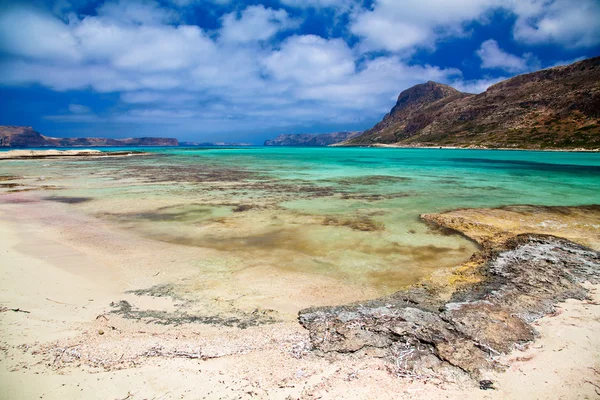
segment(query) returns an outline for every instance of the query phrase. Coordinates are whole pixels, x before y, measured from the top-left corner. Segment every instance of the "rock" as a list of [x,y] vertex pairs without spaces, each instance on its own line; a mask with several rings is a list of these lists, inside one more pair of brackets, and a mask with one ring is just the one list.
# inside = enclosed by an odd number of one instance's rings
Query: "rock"
[[309,332],[313,348],[320,353],[364,353],[371,349],[378,349],[377,353],[418,374],[428,371],[439,374],[465,373],[477,378],[482,370],[499,367],[493,357],[509,352],[516,346],[533,340],[536,334],[529,323],[553,310],[553,305],[569,298],[585,299],[587,295],[581,283],[587,281],[600,282],[600,253],[567,240],[551,236],[525,234],[514,237],[506,242],[503,249],[484,257],[478,273],[482,276],[481,282],[466,286],[453,294],[449,301],[444,301],[434,288],[412,288],[380,299],[343,306],[313,308],[300,311],[298,320]]

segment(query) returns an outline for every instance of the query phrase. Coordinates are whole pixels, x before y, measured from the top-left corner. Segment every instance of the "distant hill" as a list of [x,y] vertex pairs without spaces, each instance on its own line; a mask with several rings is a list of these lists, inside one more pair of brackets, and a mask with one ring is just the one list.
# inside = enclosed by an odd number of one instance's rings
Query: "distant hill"
[[265,141],[264,146],[311,146],[309,147],[326,146],[345,141],[353,138],[361,134],[361,132],[334,132],[336,133],[320,134],[280,134],[274,139]]
[[47,137],[42,135],[31,127],[21,126],[0,126],[0,147],[84,147],[107,146],[178,146],[178,140],[173,138],[162,138],[148,137],[119,139],[99,138],[59,138]]
[[356,138],[346,141],[340,145],[368,145],[389,144],[401,146],[446,146],[496,148],[554,149],[600,149],[600,56],[565,66],[556,67],[514,77],[491,86],[488,90],[478,95],[463,93],[449,86],[434,82],[420,84],[401,92],[396,104],[382,121]]
[[179,143],[180,146],[197,146],[201,147],[222,146],[253,146],[253,144],[251,143],[239,142],[241,143],[235,142],[196,142],[184,141]]

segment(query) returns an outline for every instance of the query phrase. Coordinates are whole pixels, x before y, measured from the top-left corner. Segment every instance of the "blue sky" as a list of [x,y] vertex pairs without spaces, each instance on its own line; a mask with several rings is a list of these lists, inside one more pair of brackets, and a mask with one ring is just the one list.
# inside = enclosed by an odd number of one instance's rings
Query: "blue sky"
[[279,133],[314,133],[368,129],[390,110],[402,89],[430,80],[446,83],[464,91],[479,93],[495,82],[522,73],[600,55],[600,3],[596,0],[310,0],[249,1],[223,0],[67,0],[18,2],[0,0],[0,125],[31,125],[47,136],[104,136],[109,137],[160,136],[199,141],[246,141],[258,143]]

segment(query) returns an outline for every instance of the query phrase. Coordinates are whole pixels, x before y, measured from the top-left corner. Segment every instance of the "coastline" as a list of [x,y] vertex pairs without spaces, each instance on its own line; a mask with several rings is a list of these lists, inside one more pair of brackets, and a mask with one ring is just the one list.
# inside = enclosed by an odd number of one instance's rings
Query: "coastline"
[[383,144],[379,143],[366,145],[352,145],[339,143],[331,145],[327,147],[355,147],[378,148],[390,148],[413,149],[444,149],[467,150],[488,150],[511,151],[529,151],[552,152],[576,152],[593,153],[600,152],[600,148],[593,149],[579,148],[559,148],[555,149],[551,148],[542,149],[530,148],[518,148],[514,147],[508,148],[498,147],[468,146],[447,146],[425,145],[411,145],[389,144]]
[[116,157],[125,157],[137,155],[147,155],[148,153],[137,151],[105,151],[85,149],[77,150],[58,150],[54,149],[48,150],[10,150],[0,152],[0,160],[40,159],[50,159],[66,157],[71,158],[93,158]]
[[[234,327],[201,324],[163,325],[128,319],[113,313],[109,303],[118,299],[134,299],[139,307],[170,310],[175,300],[168,297],[137,296],[123,293],[130,287],[147,287],[148,277],[137,271],[125,275],[110,259],[110,245],[97,253],[91,252],[72,238],[56,235],[51,226],[28,221],[10,222],[5,208],[0,215],[0,253],[8,265],[3,271],[1,305],[6,308],[0,315],[3,328],[0,373],[2,397],[9,398],[93,398],[99,395],[108,398],[185,397],[198,393],[198,384],[205,389],[201,394],[209,398],[225,398],[229,396],[273,398],[338,398],[342,395],[358,398],[394,398],[399,392],[408,398],[542,398],[566,396],[573,398],[594,396],[598,379],[600,342],[594,333],[600,328],[599,285],[587,286],[591,300],[571,300],[561,303],[555,316],[547,316],[538,320],[535,327],[540,336],[526,348],[500,357],[499,362],[508,364],[507,371],[485,371],[484,377],[494,381],[497,390],[479,391],[476,381],[456,377],[454,381],[396,377],[386,361],[377,358],[348,355],[322,357],[309,350],[308,332],[294,321],[285,321],[241,329]],[[467,226],[486,213],[481,210],[458,210]],[[42,276],[46,284],[32,285],[32,276]],[[458,216],[449,212],[446,221]],[[521,379],[528,379],[529,385],[521,385]],[[104,226],[109,234],[114,227]],[[538,214],[543,221],[547,216]]]

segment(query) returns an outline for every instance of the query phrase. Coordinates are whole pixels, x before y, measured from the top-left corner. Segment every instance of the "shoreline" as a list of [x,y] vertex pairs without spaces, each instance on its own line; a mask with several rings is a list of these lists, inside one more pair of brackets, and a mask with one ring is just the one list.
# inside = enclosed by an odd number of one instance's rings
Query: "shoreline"
[[50,159],[67,157],[70,158],[93,158],[116,157],[125,157],[137,155],[146,155],[150,153],[138,151],[104,151],[87,149],[75,150],[57,150],[53,149],[51,150],[11,150],[3,152],[0,152],[0,161],[5,160],[34,159]]
[[565,148],[567,149],[546,149],[524,148],[512,148],[494,147],[494,148],[478,146],[437,146],[433,145],[429,146],[425,145],[404,145],[392,144],[374,143],[376,144],[355,145],[337,144],[326,146],[329,147],[346,147],[369,148],[388,148],[411,149],[442,149],[465,150],[487,150],[510,151],[528,151],[551,152],[570,152],[593,153],[600,152],[600,148],[594,149],[577,148],[573,149]]
[[[523,396],[543,398],[543,394],[594,395],[594,385],[576,383],[584,379],[596,383],[598,376],[591,368],[600,368],[591,361],[597,358],[600,343],[594,344],[585,339],[586,333],[600,329],[598,285],[587,287],[593,301],[569,300],[558,307],[564,311],[557,317],[547,316],[538,320],[536,329],[543,334],[527,348],[511,352],[498,361],[510,365],[506,372],[484,371],[482,376],[493,380],[497,390],[483,391],[478,389],[476,381],[455,376],[449,381],[407,375],[402,379],[386,360],[352,354],[320,356],[311,351],[307,331],[294,321],[280,322],[243,329],[195,324],[164,326],[129,319],[111,312],[108,302],[124,297],[123,283],[132,279],[122,276],[101,257],[75,248],[63,238],[60,242],[38,224],[10,224],[0,215],[2,223],[0,253],[9,263],[2,276],[3,293],[1,318],[3,329],[1,348],[0,373],[4,397],[25,398],[42,395],[46,398],[89,398],[101,394],[107,398],[141,398],[164,395],[172,397],[197,394],[197,384],[210,388],[201,393],[211,399],[235,394],[245,398],[258,396],[266,398],[307,398],[311,395],[332,399],[346,394],[358,398],[392,398],[401,393],[408,398],[501,398]],[[145,297],[139,307],[170,310],[174,301],[171,297]],[[445,213],[449,220],[480,218],[481,208]],[[41,238],[48,243],[42,247],[49,250],[32,257],[32,245]],[[43,273],[52,285],[32,285],[29,277]],[[533,392],[518,383],[525,373],[536,376],[529,383],[538,390]],[[108,269],[117,275],[105,281],[93,274]],[[557,358],[564,364],[552,371],[546,369],[548,360]],[[563,341],[558,341],[548,334],[558,331],[564,332]],[[449,271],[441,272],[433,280],[447,280]],[[469,278],[469,271],[457,269],[462,277]],[[22,286],[38,294],[22,293]],[[482,232],[495,235],[496,231],[485,228]],[[40,385],[38,389],[24,382],[34,382]],[[570,379],[571,385],[561,386],[565,379]],[[30,311],[24,314],[13,309]],[[138,302],[142,299],[128,294]],[[68,299],[57,294],[69,294]],[[494,215],[498,220],[506,216]],[[80,287],[88,291],[73,290]]]
[[64,157],[73,158],[79,157],[84,158],[123,157],[136,156],[151,154],[140,151],[106,151],[85,149],[79,150],[56,150],[12,150],[0,152],[0,161],[5,160],[23,160],[55,158],[60,158]]

